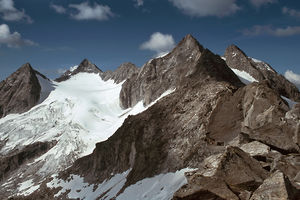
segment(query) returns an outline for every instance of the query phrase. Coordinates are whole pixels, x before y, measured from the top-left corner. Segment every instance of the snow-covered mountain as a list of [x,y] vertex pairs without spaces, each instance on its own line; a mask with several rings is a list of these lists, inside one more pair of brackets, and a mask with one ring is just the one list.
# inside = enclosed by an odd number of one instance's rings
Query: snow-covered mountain
[[[39,73],[35,72],[39,87],[39,99],[33,107],[18,114],[10,114],[0,119],[0,199],[106,199],[132,200],[143,199],[151,200],[224,199],[263,199],[266,195],[272,199],[297,199],[300,194],[300,166],[298,160],[300,156],[300,104],[296,101],[300,92],[266,63],[250,58],[236,46],[232,46],[227,49],[223,59],[202,46],[191,35],[187,35],[169,54],[150,60],[140,69],[129,63],[122,64],[115,72],[104,72],[86,59],[76,67],[69,70],[55,81],[51,81]],[[267,187],[273,182],[279,183],[276,187]]]
[[[99,74],[89,73],[78,73],[66,81],[60,82],[53,82],[50,85],[41,78],[42,87],[41,91],[47,93],[53,86],[54,88],[47,99],[27,112],[20,114],[14,114],[0,119],[0,141],[4,141],[5,143],[0,152],[2,156],[7,156],[17,150],[21,152],[26,146],[40,142],[43,143],[52,143],[47,152],[37,156],[28,163],[26,163],[26,167],[10,173],[11,181],[5,183],[2,190],[15,187],[15,183],[18,179],[19,184],[14,193],[25,194],[35,191],[31,188],[38,189],[36,185],[46,177],[67,168],[78,158],[92,153],[96,143],[104,141],[114,133],[122,124],[126,117],[139,113],[146,109],[141,102],[132,108],[124,110],[120,108],[119,95],[122,84],[115,84],[113,80],[103,81]],[[29,180],[33,183],[30,188],[24,186]]]

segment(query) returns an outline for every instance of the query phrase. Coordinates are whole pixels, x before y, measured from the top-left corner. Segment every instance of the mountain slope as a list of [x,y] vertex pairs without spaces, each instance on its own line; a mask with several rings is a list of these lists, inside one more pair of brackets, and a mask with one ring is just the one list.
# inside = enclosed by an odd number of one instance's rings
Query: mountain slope
[[[76,159],[92,152],[96,142],[103,141],[114,133],[128,115],[133,115],[146,109],[142,104],[138,104],[133,108],[125,110],[121,109],[119,105],[119,93],[121,89],[121,84],[114,84],[112,80],[104,82],[98,74],[90,73],[78,73],[67,80],[60,83],[55,82],[55,89],[45,101],[26,112],[22,114],[0,119],[0,139],[4,144],[0,151],[2,163],[9,163],[15,154],[11,154],[17,150],[26,155],[26,162],[22,162],[14,168],[7,169],[1,176],[5,178],[9,177],[20,183],[31,180],[32,184],[36,186],[38,182],[51,175],[70,166]],[[6,182],[5,187],[0,188],[0,194],[3,195],[10,188],[13,193],[22,192],[22,185],[15,186],[13,182]],[[28,147],[38,143],[42,143],[48,147],[44,150],[30,153],[32,148]]]

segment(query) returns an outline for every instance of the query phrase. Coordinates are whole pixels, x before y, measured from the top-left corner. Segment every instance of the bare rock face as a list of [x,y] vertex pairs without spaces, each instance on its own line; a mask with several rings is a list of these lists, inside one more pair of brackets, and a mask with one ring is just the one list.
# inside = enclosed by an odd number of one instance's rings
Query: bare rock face
[[60,82],[70,79],[71,77],[72,76],[81,72],[92,73],[99,74],[101,75],[103,73],[101,69],[100,69],[94,64],[92,64],[89,60],[85,59],[84,59],[77,68],[73,71],[68,70],[60,77],[56,79],[55,80],[55,81]]
[[295,101],[300,102],[300,93],[296,86],[290,82],[281,75],[279,74],[267,63],[250,58],[240,49],[236,45],[231,45],[226,49],[225,53],[225,57],[227,65],[232,68],[247,72],[249,74],[258,81],[267,80],[272,88],[277,91],[281,95],[287,97]]
[[187,173],[188,184],[184,186],[173,196],[175,200],[197,199],[201,199],[202,195],[206,193],[206,195],[211,194],[215,195],[215,198],[224,199],[240,199],[240,195],[250,194],[258,188],[268,176],[268,172],[262,168],[259,162],[254,159],[237,147],[228,147],[224,154],[214,155],[205,159],[203,166],[198,170],[192,173]]
[[275,171],[270,177],[266,179],[263,183],[253,194],[250,199],[251,200],[271,200],[275,199],[286,200],[295,200],[299,199],[300,195],[300,191],[293,187],[290,182],[288,178],[281,172],[279,171]]
[[291,112],[286,102],[282,99],[278,93],[271,88],[267,81],[263,81],[259,83],[255,82],[246,86],[241,88],[231,96],[225,96],[213,112],[210,118],[208,134],[209,137],[216,142],[228,144],[241,133],[246,134],[249,140],[256,140],[271,146],[277,150],[286,153],[299,152],[299,147],[297,142],[299,137],[297,125],[299,122],[295,116],[297,112],[295,107]]
[[29,63],[26,63],[14,73],[0,83],[0,118],[12,113],[21,113],[27,111],[31,108],[36,105],[40,97],[41,87],[35,72]]
[[[196,72],[199,59],[205,54],[206,58],[210,56],[209,50],[204,49],[191,35],[187,35],[172,52],[165,56],[151,60],[142,67],[139,73],[133,76],[124,83],[120,94],[121,106],[125,108],[131,107],[143,99],[144,104],[147,105],[159,97],[164,92],[169,89],[174,89],[187,77],[195,73]],[[216,59],[214,64],[219,63],[215,66],[220,66],[219,69],[224,68],[224,77],[232,76],[232,82],[239,82],[233,72],[227,68],[226,64],[220,59]],[[211,75],[214,73],[213,70],[220,70],[215,67],[210,70]],[[205,59],[201,59],[204,63]]]
[[118,84],[135,75],[138,74],[139,70],[134,64],[130,63],[124,63],[118,67],[115,71],[108,71],[104,72],[101,76],[104,81],[106,81],[110,79],[114,80],[114,82]]

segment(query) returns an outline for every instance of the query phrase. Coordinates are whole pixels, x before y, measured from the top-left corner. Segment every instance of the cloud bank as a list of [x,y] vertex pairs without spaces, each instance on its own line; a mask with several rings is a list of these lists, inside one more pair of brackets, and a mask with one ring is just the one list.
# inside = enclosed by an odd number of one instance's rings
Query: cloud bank
[[60,14],[65,14],[66,13],[66,9],[62,6],[53,4],[50,4],[50,8],[51,8],[56,12]]
[[233,14],[240,9],[238,5],[236,4],[236,0],[169,0],[171,3],[185,14],[194,17],[216,16],[221,17],[228,16]]
[[256,7],[260,7],[264,5],[269,4],[275,3],[278,1],[276,0],[250,0],[250,3]]
[[300,90],[300,75],[293,72],[294,71],[288,70],[287,70],[284,75],[286,79],[287,79],[291,82],[294,83]]
[[278,37],[286,37],[290,36],[299,35],[300,33],[300,26],[288,26],[284,28],[273,28],[272,26],[268,25],[264,26],[258,25],[254,26],[252,28],[243,30],[242,33],[247,36],[251,36],[266,35],[270,35]]
[[24,10],[18,10],[14,5],[14,1],[12,0],[0,0],[0,16],[3,20],[8,21],[19,21],[23,20],[29,23],[32,23],[33,21],[25,12]]
[[156,32],[151,35],[149,40],[143,43],[140,47],[141,49],[146,50],[150,50],[156,52],[156,57],[161,56],[169,52],[174,48],[175,44],[175,42],[173,36],[168,34],[163,34],[159,32]]
[[95,5],[91,5],[87,2],[84,2],[80,4],[70,4],[69,7],[75,9],[76,11],[76,12],[71,14],[71,16],[73,19],[80,20],[100,20],[98,21],[108,20],[109,18],[114,16],[114,14],[112,12],[110,7],[106,5],[100,5],[96,3],[93,4]]
[[30,40],[24,39],[22,38],[20,33],[16,32],[12,33],[11,34],[9,26],[7,24],[3,24],[1,25],[0,26],[0,45],[5,45],[10,48],[17,48],[23,46],[34,46],[38,45],[34,42]]
[[287,7],[284,7],[282,10],[283,14],[289,15],[293,17],[300,17],[300,11],[299,10],[291,9]]

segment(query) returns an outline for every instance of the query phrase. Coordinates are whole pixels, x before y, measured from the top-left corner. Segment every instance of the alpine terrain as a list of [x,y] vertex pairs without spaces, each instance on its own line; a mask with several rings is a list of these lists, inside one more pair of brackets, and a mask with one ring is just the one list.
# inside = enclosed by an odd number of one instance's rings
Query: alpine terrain
[[72,67],[54,81],[34,70],[28,62],[0,83],[0,199],[21,200],[43,199],[118,200],[252,200],[300,200],[300,92],[296,86],[274,70],[269,64],[250,57],[235,45],[229,46],[222,57],[205,48],[192,35],[186,35],[171,52],[166,55],[149,60],[140,69],[131,63],[124,63],[114,71],[105,72],[85,58],[78,66]]

